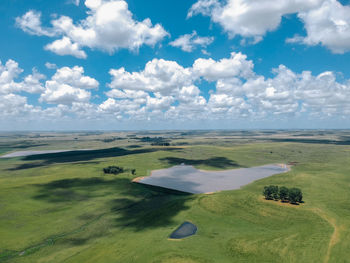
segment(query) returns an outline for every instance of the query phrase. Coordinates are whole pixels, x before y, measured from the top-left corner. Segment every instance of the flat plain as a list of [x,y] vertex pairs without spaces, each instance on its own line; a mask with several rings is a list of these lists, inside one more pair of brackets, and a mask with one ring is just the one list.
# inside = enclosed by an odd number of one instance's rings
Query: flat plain
[[[0,262],[243,262],[349,262],[348,255],[350,246],[350,131],[310,131],[209,131],[125,132],[27,133],[0,133],[0,155],[21,151],[72,150],[68,152],[46,154],[0,159]],[[222,170],[251,167],[275,163],[293,163],[289,172],[261,179],[236,190],[218,192],[210,195],[200,194],[195,195],[134,183],[132,179],[149,175],[152,170],[168,168],[183,163],[204,170]],[[297,206],[263,199],[262,192],[264,185],[271,185],[302,188],[305,203]],[[196,235],[177,241],[168,240],[169,235],[185,221],[193,222],[198,228]],[[124,167],[124,172],[117,175],[103,174],[103,168],[112,165]]]

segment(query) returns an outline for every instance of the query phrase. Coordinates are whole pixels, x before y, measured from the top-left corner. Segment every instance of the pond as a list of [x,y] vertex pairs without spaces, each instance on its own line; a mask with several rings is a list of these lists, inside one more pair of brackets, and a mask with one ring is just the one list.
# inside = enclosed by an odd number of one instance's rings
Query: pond
[[190,236],[194,235],[197,231],[197,226],[191,223],[186,221],[172,233],[169,237],[169,238],[174,239],[181,239]]
[[283,173],[289,171],[289,166],[282,164],[271,164],[269,165],[220,171],[205,171],[197,169],[195,167],[188,165],[179,165],[166,169],[156,170],[152,171],[150,176],[142,178],[136,182],[139,183],[166,188],[194,194],[204,193],[208,193],[226,190],[231,190],[238,189],[254,181],[277,174]]

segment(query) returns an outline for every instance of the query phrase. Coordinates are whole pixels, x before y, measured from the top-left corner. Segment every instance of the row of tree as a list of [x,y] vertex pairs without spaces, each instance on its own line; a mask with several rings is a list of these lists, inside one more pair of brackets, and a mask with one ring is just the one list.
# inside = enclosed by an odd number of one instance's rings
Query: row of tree
[[127,171],[130,171],[132,175],[136,175],[136,169],[126,169],[126,170],[122,167],[116,166],[109,166],[105,168],[103,168],[103,172],[106,174],[115,174],[115,175],[126,172]]
[[109,166],[105,168],[103,168],[104,173],[107,174],[113,174],[118,175],[116,174],[122,173],[124,172],[124,168],[117,166]]
[[283,187],[285,186],[280,187],[273,185],[269,185],[271,186],[265,186],[263,192],[263,194],[266,200],[280,200],[283,202],[289,202],[293,204],[303,203],[303,198],[302,191],[298,188],[291,188]]

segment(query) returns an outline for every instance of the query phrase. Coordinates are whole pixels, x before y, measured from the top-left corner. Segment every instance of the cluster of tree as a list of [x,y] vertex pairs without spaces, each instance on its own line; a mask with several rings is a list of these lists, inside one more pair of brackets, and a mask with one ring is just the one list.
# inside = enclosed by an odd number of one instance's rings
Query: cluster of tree
[[114,174],[116,175],[127,171],[131,172],[132,175],[136,175],[136,169],[124,169],[123,167],[115,166],[109,166],[105,168],[103,168],[103,172],[106,174]]
[[271,186],[265,186],[264,189],[263,194],[267,200],[280,200],[283,202],[289,202],[293,204],[303,203],[302,202],[302,197],[303,199],[302,191],[298,188],[291,188],[283,187],[285,186],[280,187],[273,185],[269,185]]
[[118,175],[116,174],[122,173],[124,172],[124,168],[116,166],[109,166],[105,168],[103,168],[103,172],[106,174],[113,174]]

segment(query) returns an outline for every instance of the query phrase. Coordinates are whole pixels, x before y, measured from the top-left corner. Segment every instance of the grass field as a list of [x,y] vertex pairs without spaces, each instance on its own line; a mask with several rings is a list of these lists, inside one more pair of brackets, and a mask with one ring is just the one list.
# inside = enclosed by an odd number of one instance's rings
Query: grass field
[[[198,262],[349,262],[350,238],[350,150],[347,131],[311,132],[234,132],[142,134],[142,136],[164,136],[172,142],[170,147],[156,147],[137,139],[141,134],[90,134],[6,134],[0,137],[0,154],[18,150],[75,149],[93,149],[85,152],[60,153],[10,159],[0,159],[0,262],[163,262],[167,263]],[[297,162],[290,172],[260,180],[246,186],[240,190],[219,192],[211,195],[189,195],[173,191],[131,183],[132,178],[148,175],[151,170],[169,167],[179,162],[194,165],[199,169],[217,170],[277,163]],[[290,187],[298,187],[303,190],[305,203],[298,206],[263,200],[261,192],[264,186],[271,184]],[[180,241],[167,240],[170,233],[185,221],[194,222],[198,228],[197,234]],[[104,175],[101,169],[110,165],[117,165],[126,168],[126,172],[119,175]],[[131,175],[130,169],[136,169],[136,175]],[[107,143],[102,140],[116,138]]]

